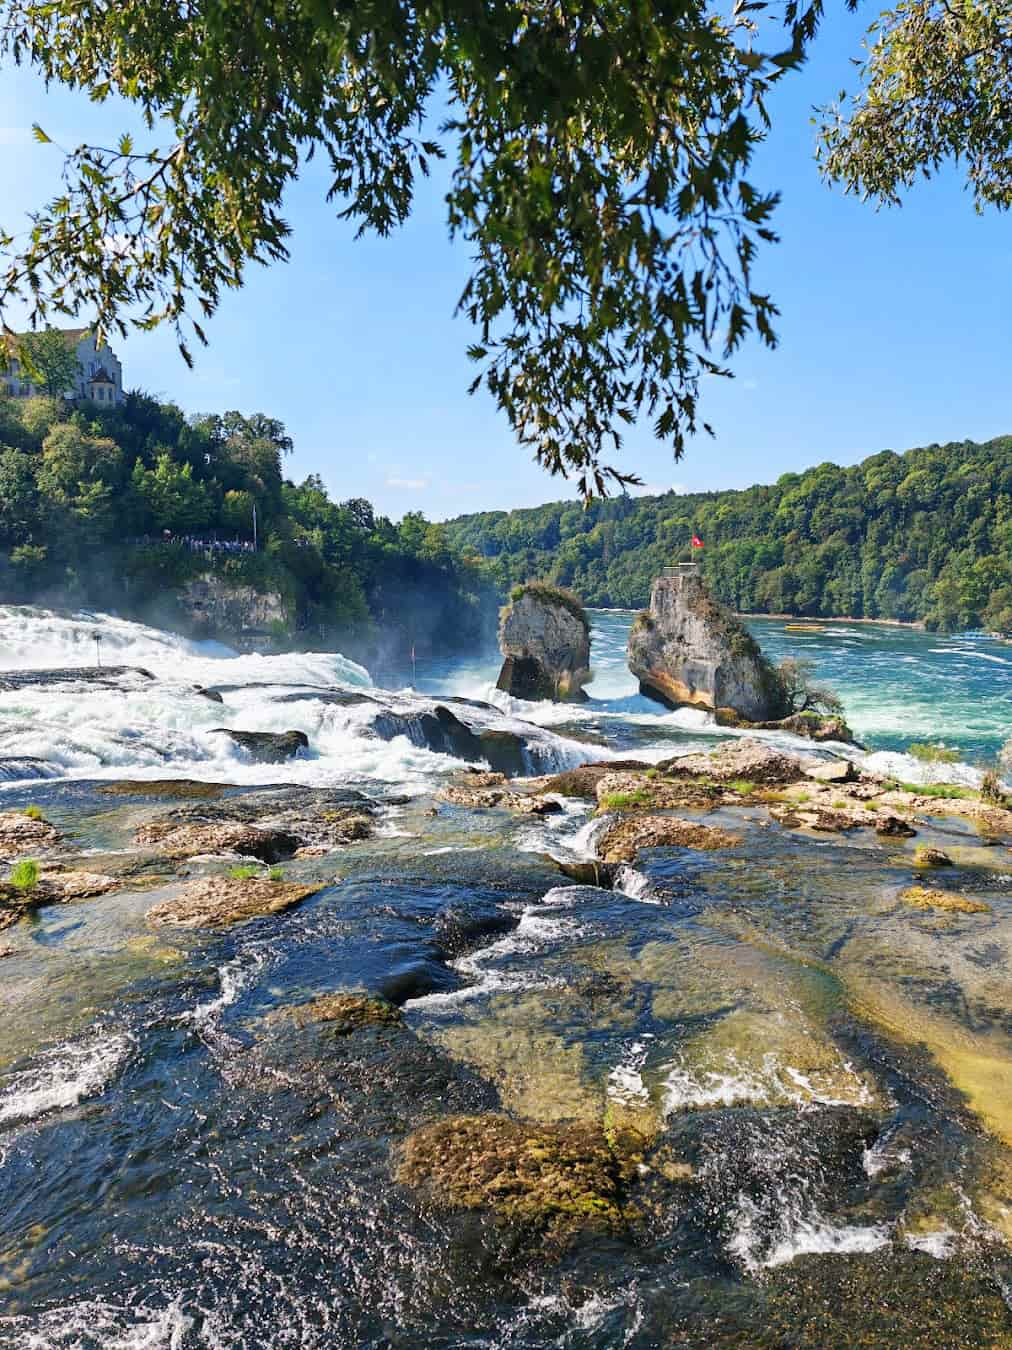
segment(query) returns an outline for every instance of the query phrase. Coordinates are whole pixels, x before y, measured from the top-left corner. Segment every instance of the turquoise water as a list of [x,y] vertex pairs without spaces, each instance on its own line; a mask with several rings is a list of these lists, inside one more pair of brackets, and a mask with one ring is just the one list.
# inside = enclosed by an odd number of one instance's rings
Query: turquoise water
[[[978,766],[992,761],[1012,731],[1012,645],[977,633],[946,636],[883,624],[826,623],[822,632],[786,632],[784,620],[752,619],[748,625],[765,652],[775,663],[788,656],[813,662],[815,680],[833,688],[843,700],[847,719],[859,740],[873,750],[902,752],[912,742],[937,741],[956,749],[967,763]],[[616,713],[650,718],[658,732],[684,737],[704,730],[695,714],[659,715],[658,705],[641,697],[626,664],[625,651],[633,610],[592,610],[592,662],[595,677],[587,692],[593,697],[583,716],[592,719]],[[422,691],[489,697],[498,671],[498,655],[490,652],[486,658],[466,663],[420,663],[416,682]],[[557,726],[574,715],[543,707],[540,719]]]

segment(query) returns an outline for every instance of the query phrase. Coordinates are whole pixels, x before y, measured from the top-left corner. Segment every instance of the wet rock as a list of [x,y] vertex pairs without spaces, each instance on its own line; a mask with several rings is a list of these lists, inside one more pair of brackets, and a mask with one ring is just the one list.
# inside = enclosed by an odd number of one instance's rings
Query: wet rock
[[875,832],[879,836],[885,838],[903,838],[914,837],[918,831],[906,821],[893,815],[876,818]]
[[790,805],[770,806],[770,815],[779,823],[787,828],[804,828],[821,832],[836,833],[858,828],[861,822],[855,820],[854,816],[846,811],[828,809],[819,805],[808,806],[796,804]]
[[98,791],[105,795],[206,800],[220,798],[231,785],[229,784],[182,779],[166,779],[162,780],[123,780],[99,787]]
[[619,870],[620,864],[607,863],[597,860],[569,860],[550,857],[550,861],[556,865],[561,873],[578,885],[589,886],[609,890],[613,889],[616,876]]
[[224,700],[222,694],[216,690],[197,686],[194,691],[197,695],[219,704],[223,704]]
[[905,904],[917,910],[937,910],[945,912],[970,914],[983,913],[992,913],[992,907],[985,902],[961,894],[944,891],[934,887],[915,885],[902,890],[899,898]]
[[15,954],[16,948],[9,945],[0,946],[0,960],[8,958]]
[[369,1026],[391,1027],[404,1025],[403,1016],[399,1009],[390,1003],[358,993],[332,993],[290,1010],[299,1027],[312,1023],[326,1023],[337,1035],[345,1035]]
[[704,776],[721,783],[738,780],[767,785],[781,785],[799,782],[808,776],[806,764],[800,757],[777,750],[757,739],[745,738],[722,746],[710,754],[695,754],[664,761],[656,767],[664,773],[681,776]]
[[398,1182],[419,1192],[434,1208],[448,1210],[490,1210],[501,1221],[562,1248],[582,1232],[619,1234],[627,1228],[623,1194],[628,1175],[597,1127],[586,1125],[539,1125],[517,1122],[497,1114],[444,1118],[414,1132],[405,1141],[396,1175]]
[[913,862],[915,866],[923,868],[938,868],[954,866],[952,858],[942,850],[925,846],[919,846],[914,853]]
[[265,863],[275,863],[292,857],[301,842],[293,833],[277,828],[265,828],[234,822],[180,824],[169,819],[149,823],[135,832],[135,842],[140,845],[153,846],[156,852],[168,857],[185,858],[206,855],[236,854],[256,858]]
[[474,768],[468,768],[463,773],[459,781],[464,787],[477,788],[500,787],[507,785],[508,780],[504,774],[492,771],[484,771]]
[[134,675],[150,680],[155,678],[152,672],[140,667],[130,666],[90,666],[78,668],[64,668],[6,671],[0,671],[0,691],[13,691],[18,689],[39,686],[46,687],[68,683],[86,683],[113,688],[125,676]]
[[849,760],[842,759],[829,761],[812,767],[807,770],[808,777],[816,781],[827,783],[850,783],[858,780],[860,775],[855,765]]
[[721,796],[720,789],[714,786],[703,786],[689,781],[662,777],[651,769],[650,774],[621,772],[606,774],[598,779],[596,791],[600,811],[609,811],[646,809],[663,810],[712,805],[714,798]]
[[285,911],[321,889],[320,885],[304,885],[261,878],[243,879],[224,877],[207,877],[185,884],[178,893],[158,903],[147,912],[147,919],[156,925],[193,928],[202,927],[220,927]]
[[641,692],[669,707],[696,706],[711,710],[726,709],[753,722],[781,717],[788,710],[783,685],[745,626],[711,596],[698,573],[687,571],[659,577],[653,584],[649,608],[636,617],[629,636],[628,666],[639,681]]
[[840,716],[818,714],[813,712],[797,713],[781,718],[761,721],[754,721],[739,717],[724,709],[717,709],[715,716],[718,725],[735,727],[743,729],[779,731],[805,738],[817,743],[833,742],[857,745],[854,735],[844,720]]
[[278,733],[234,730],[220,727],[211,729],[215,733],[227,735],[235,744],[248,751],[255,763],[282,763],[294,757],[300,750],[309,748],[308,737],[302,731],[294,730]]
[[499,631],[499,642],[504,661],[496,687],[514,697],[527,700],[582,701],[587,699],[582,687],[590,680],[590,628],[583,606],[575,596],[559,588],[542,583],[529,583],[517,590],[503,611]]
[[51,849],[61,841],[61,834],[53,825],[43,819],[27,815],[21,811],[0,812],[0,859],[11,859],[21,857],[42,850]]
[[58,767],[45,760],[32,756],[5,756],[0,759],[0,780],[12,781],[47,778],[59,773]]
[[616,760],[583,765],[552,776],[541,781],[538,786],[541,791],[552,792],[562,796],[595,800],[597,795],[597,786],[601,778],[608,774],[623,771],[644,773],[652,767],[648,762],[633,760]]
[[438,791],[435,795],[437,800],[448,804],[479,809],[497,809],[509,810],[522,814],[540,816],[561,813],[564,809],[562,804],[543,795],[513,792],[502,786],[482,787],[468,785],[450,785]]
[[640,850],[663,847],[678,847],[699,850],[715,850],[733,847],[741,843],[740,837],[724,830],[671,816],[656,815],[630,817],[619,821],[604,832],[598,843],[598,852],[603,861],[609,863],[633,862]]

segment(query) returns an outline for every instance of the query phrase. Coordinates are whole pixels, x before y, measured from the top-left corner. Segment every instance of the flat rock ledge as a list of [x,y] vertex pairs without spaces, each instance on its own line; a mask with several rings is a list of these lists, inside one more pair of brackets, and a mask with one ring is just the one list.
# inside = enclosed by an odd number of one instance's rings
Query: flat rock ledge
[[112,877],[83,871],[70,870],[41,875],[35,885],[27,890],[0,883],[0,931],[13,925],[31,911],[45,906],[96,897],[121,887],[122,881]]
[[163,856],[182,859],[208,855],[237,854],[271,864],[292,858],[302,841],[290,832],[279,828],[259,827],[236,822],[220,822],[201,824],[181,824],[175,821],[154,821],[136,830],[134,838],[137,844],[150,847]]
[[42,850],[53,848],[61,841],[61,834],[53,825],[43,819],[35,818],[19,811],[0,812],[0,859],[16,858]]
[[608,863],[633,862],[641,850],[664,847],[677,847],[710,851],[734,847],[741,843],[741,837],[724,830],[672,816],[658,815],[640,815],[620,820],[606,830],[598,842],[597,849],[601,861]]
[[207,877],[188,883],[175,895],[158,903],[147,912],[146,918],[155,925],[191,928],[216,928],[283,912],[322,889],[325,882],[309,885],[256,878]]

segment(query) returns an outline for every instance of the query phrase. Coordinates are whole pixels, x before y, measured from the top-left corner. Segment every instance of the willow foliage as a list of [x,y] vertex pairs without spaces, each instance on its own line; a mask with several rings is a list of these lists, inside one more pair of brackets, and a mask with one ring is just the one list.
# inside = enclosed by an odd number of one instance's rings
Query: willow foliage
[[447,226],[469,246],[474,265],[458,305],[479,331],[469,351],[478,375],[522,442],[551,473],[576,473],[585,495],[633,478],[606,463],[627,425],[646,415],[677,455],[700,424],[700,380],[717,372],[751,330],[772,346],[775,306],[751,281],[757,247],[775,238],[769,223],[777,198],[748,181],[749,160],[767,122],[765,103],[772,84],[798,62],[819,7],[800,13],[791,0],[776,13],[747,0],[722,19],[702,0],[340,0],[190,0],[166,5],[137,0],[98,5],[76,0],[0,0],[0,55],[100,101],[117,94],[139,105],[152,145],[80,146],[67,156],[64,191],[38,211],[27,244],[6,235],[0,306],[28,299],[35,323],[85,312],[104,330],[174,324],[185,359],[226,289],[241,285],[246,265],[287,257],[283,193],[310,156],[324,155],[339,216],[363,231],[390,232],[410,214],[416,183],[437,158],[451,158]]

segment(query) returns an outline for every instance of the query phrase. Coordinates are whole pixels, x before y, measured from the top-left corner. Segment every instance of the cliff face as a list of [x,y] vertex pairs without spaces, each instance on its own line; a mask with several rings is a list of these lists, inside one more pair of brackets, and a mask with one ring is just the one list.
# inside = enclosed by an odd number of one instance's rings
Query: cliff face
[[698,574],[659,577],[653,584],[650,607],[635,620],[629,639],[628,665],[640,682],[640,692],[670,707],[695,706],[715,711],[726,709],[751,722],[781,718],[787,711],[780,682],[744,625],[712,598]]
[[590,648],[589,625],[580,605],[575,599],[548,586],[530,585],[503,611],[499,633],[500,647],[504,660],[497,687],[515,697],[531,700],[573,701],[586,699],[582,686],[590,680]]
[[189,581],[179,596],[180,605],[194,632],[199,635],[245,644],[282,624],[287,629],[290,618],[283,597],[276,592],[259,592],[251,586],[231,583],[211,573]]

